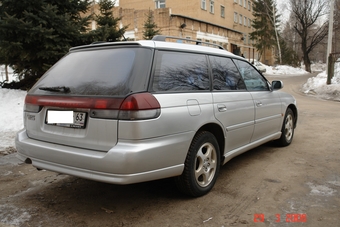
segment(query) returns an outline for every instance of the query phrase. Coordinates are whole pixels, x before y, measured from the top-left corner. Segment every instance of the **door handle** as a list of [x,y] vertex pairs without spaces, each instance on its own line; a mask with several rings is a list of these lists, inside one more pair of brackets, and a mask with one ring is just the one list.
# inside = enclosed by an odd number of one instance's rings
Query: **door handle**
[[227,111],[227,109],[225,105],[217,105],[218,110],[219,112],[223,112]]
[[256,101],[256,106],[259,107],[263,106],[263,103],[259,101]]

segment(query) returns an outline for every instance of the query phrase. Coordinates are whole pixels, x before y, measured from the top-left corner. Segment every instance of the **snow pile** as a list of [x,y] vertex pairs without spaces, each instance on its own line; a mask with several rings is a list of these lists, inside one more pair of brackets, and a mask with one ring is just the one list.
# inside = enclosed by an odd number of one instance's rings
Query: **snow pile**
[[17,131],[23,128],[23,112],[24,102],[25,96],[27,92],[26,91],[16,90],[4,89],[0,88],[0,117],[1,115],[0,122],[0,152],[4,150],[9,147],[14,146],[15,135]]
[[266,69],[266,74],[281,75],[287,75],[292,74],[290,75],[297,74],[308,74],[308,72],[300,68],[295,68],[291,66],[286,65],[270,66],[265,65]]
[[327,85],[327,76],[326,71],[324,71],[316,76],[316,77],[309,78],[305,84],[303,86],[303,92],[306,94],[314,95],[320,98],[325,99],[331,100],[340,101],[340,62],[335,65],[335,72],[330,85]]
[[326,70],[327,68],[327,64],[325,63],[314,63],[316,64],[312,64],[311,67],[312,72],[321,72]]

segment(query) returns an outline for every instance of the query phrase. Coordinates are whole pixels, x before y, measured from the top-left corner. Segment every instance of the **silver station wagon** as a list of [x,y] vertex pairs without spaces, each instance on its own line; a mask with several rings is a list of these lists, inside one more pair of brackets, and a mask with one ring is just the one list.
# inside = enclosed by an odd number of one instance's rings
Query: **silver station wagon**
[[26,96],[24,112],[24,129],[17,133],[16,142],[18,156],[21,160],[38,168],[98,181],[116,184],[128,184],[172,177],[180,191],[191,196],[201,196],[209,192],[215,184],[220,167],[234,157],[264,143],[274,140],[280,146],[287,146],[292,142],[298,114],[295,100],[291,95],[279,91],[283,86],[281,81],[268,82],[256,68],[244,59],[223,49],[210,47],[199,41],[195,45],[188,43],[193,40],[181,40],[182,43],[168,42],[169,37],[157,36],[152,40],[129,42],[101,43],[71,48],[68,54],[55,64],[31,89]]

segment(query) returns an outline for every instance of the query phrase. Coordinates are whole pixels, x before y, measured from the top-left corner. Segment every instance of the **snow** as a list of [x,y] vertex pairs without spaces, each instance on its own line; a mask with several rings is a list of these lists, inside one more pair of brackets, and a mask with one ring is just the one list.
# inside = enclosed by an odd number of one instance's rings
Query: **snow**
[[[15,137],[17,131],[23,128],[23,110],[26,91],[14,90],[0,88],[0,151],[9,150],[13,151]],[[324,99],[340,101],[340,62],[336,64],[335,74],[331,85],[326,85],[327,77],[325,70],[325,64],[318,64],[312,65],[312,71],[321,71],[316,77],[309,78],[303,86],[303,92],[306,94],[315,96]],[[266,66],[267,70],[265,74],[272,75],[280,75],[280,77],[293,76],[306,75],[307,72],[300,68],[294,68],[290,66],[276,66],[274,67]],[[0,77],[0,82],[2,81]]]
[[319,98],[330,100],[340,101],[340,62],[338,62],[337,64],[336,62],[334,76],[331,81],[331,85],[327,85],[327,76],[326,71],[324,71],[320,73],[315,77],[309,78],[305,84],[303,86],[303,92],[306,94],[317,96]]
[[15,133],[20,130],[23,126],[23,113],[24,99],[27,92],[25,91],[18,90],[4,89],[0,88],[0,117],[1,115],[0,122],[0,151],[1,151],[8,147],[14,146]]
[[[302,90],[305,94],[314,96],[318,98],[337,101],[340,101],[340,62],[335,63],[335,72],[330,85],[327,84],[326,64],[318,63],[312,65],[312,72],[320,72],[316,77],[312,77],[307,80],[305,84],[303,84]],[[304,70],[304,64],[299,68],[295,68],[290,66],[282,65],[274,66],[270,66],[264,65],[266,68],[266,72],[265,74],[273,76],[279,75],[282,77],[302,75],[309,73]]]
[[[266,70],[266,74],[275,75],[291,75],[296,76],[296,74],[300,75],[304,74],[308,74],[308,72],[304,70],[304,66],[305,67],[303,64],[299,67],[296,68],[291,66],[286,65],[268,66],[262,63],[261,64],[265,66]],[[311,65],[312,72],[318,72],[325,71],[326,69],[326,64],[320,63],[316,63]]]
[[294,75],[298,74],[300,75],[309,73],[304,70],[300,68],[295,68],[291,66],[283,65],[273,66],[273,67],[265,65],[266,69],[266,74],[277,75]]
[[[14,81],[18,81],[18,77],[17,76],[13,71],[14,71],[11,67],[7,67],[8,72],[9,82]],[[0,65],[0,82],[4,81],[6,80],[5,67],[4,65]]]

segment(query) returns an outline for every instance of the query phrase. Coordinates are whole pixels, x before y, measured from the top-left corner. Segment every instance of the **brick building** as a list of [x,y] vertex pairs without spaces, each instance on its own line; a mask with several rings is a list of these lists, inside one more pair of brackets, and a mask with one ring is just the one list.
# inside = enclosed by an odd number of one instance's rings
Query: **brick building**
[[[253,30],[251,26],[253,18],[252,12],[253,8],[253,0],[159,0],[119,0],[119,7],[114,8],[114,17],[122,17],[121,26],[129,26],[124,36],[131,40],[139,40],[143,39],[143,27],[150,9],[153,12],[154,20],[163,35],[174,36],[204,41],[219,44],[232,53],[239,55],[243,55],[248,59],[257,59],[258,55],[257,51],[252,45],[249,35]],[[271,51],[267,51],[269,55],[262,59],[272,59],[272,55]],[[267,60],[263,63],[273,64],[272,60]]]

